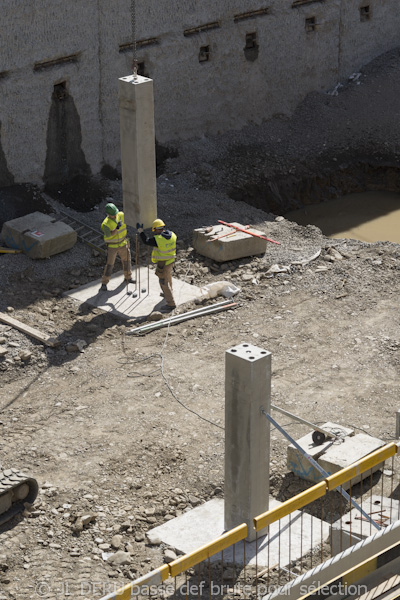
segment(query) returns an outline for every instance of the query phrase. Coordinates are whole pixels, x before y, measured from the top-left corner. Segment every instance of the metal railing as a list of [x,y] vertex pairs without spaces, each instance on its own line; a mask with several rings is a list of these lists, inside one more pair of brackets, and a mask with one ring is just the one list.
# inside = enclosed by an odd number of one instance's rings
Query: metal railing
[[[362,459],[254,518],[255,542],[245,541],[248,536],[247,526],[242,524],[196,550],[160,567],[105,596],[100,600],[125,600],[144,597],[159,598],[214,598],[259,598],[270,595],[277,598],[282,590],[291,597],[300,597],[287,592],[296,580],[314,569],[318,571],[320,588],[324,585],[322,578],[326,564],[333,560],[337,564],[341,556],[361,546],[360,563],[367,562],[369,540],[379,539],[379,549],[371,546],[371,553],[382,553],[385,542],[384,534],[394,528],[400,532],[400,481],[395,481],[396,471],[394,461],[399,449],[396,443],[390,443]],[[346,486],[348,493],[376,523],[379,529],[377,533],[370,520],[337,493],[339,486]],[[356,565],[352,565],[352,570],[357,573]],[[392,538],[386,543],[393,544]],[[341,570],[349,570],[349,566]]]

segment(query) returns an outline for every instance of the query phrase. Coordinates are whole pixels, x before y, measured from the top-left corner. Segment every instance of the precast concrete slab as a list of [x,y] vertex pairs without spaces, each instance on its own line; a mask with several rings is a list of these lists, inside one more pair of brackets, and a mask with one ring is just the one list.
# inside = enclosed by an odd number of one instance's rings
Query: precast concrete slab
[[[65,293],[64,295],[72,298],[81,303],[86,303],[124,319],[142,320],[153,312],[162,310],[166,305],[165,301],[160,295],[159,281],[152,268],[140,267],[135,275],[135,270],[132,277],[136,277],[136,284],[131,284],[126,285],[122,271],[113,274],[107,286],[107,291],[100,292],[101,280],[97,280]],[[181,280],[173,278],[173,291],[176,305],[180,306],[201,296],[200,289]]]
[[264,254],[266,250],[267,241],[264,232],[233,222],[232,224],[245,231],[239,231],[225,225],[219,225],[211,227],[194,229],[193,236],[193,247],[199,254],[212,259],[217,262],[224,262],[245,257]]
[[[295,442],[330,475],[356,462],[385,445],[385,441],[363,434],[354,434],[353,430],[328,422],[321,427],[340,435],[339,439],[332,443],[332,439],[327,439],[322,445],[316,445],[313,441],[311,432]],[[323,476],[294,445],[290,444],[287,450],[287,465],[290,470],[302,479],[316,483],[322,480]],[[361,475],[351,480],[353,486],[361,480]],[[380,469],[382,465],[377,465],[372,470],[372,472]],[[342,485],[346,490],[346,484]]]
[[[223,551],[223,560],[225,564],[234,562],[241,565],[256,564],[260,567],[274,566],[278,563],[282,566],[287,566],[292,561],[297,560],[312,549],[316,549],[321,543],[321,530],[323,541],[327,540],[329,536],[329,524],[305,513],[296,510],[290,516],[284,518],[270,526],[269,535],[263,536],[252,542],[241,541]],[[159,540],[186,554],[194,551],[211,542],[227,531],[224,528],[224,501],[220,499],[213,499],[149,531],[147,535],[149,542]],[[211,563],[222,559],[221,552],[210,557]],[[270,509],[281,503],[271,497],[269,503]]]
[[[332,547],[332,553],[336,554],[342,551],[375,533],[376,529],[356,508],[352,508],[348,513],[333,523],[330,527],[330,536]],[[400,505],[399,501],[394,499],[376,495],[370,495],[362,502],[362,508],[382,529],[393,523],[400,520]]]
[[33,259],[43,259],[65,251],[73,247],[77,240],[77,233],[67,224],[57,220],[53,217],[39,212],[34,212],[19,218],[5,222],[2,227],[1,236],[2,239],[8,247],[22,250],[23,253]]

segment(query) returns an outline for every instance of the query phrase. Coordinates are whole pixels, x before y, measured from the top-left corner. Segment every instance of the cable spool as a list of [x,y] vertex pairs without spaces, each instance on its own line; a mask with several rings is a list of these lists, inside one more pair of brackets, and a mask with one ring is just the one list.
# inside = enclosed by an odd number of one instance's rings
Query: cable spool
[[326,439],[326,435],[323,432],[316,430],[312,432],[312,439],[314,443],[314,444],[318,446],[323,444],[324,443]]

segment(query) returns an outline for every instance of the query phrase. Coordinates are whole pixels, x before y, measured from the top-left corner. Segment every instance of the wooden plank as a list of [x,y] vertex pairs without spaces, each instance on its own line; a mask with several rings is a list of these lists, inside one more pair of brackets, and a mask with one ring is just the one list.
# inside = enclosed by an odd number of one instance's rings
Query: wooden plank
[[58,346],[60,343],[59,341],[21,322],[5,314],[0,312],[0,321],[9,325],[47,345],[47,346],[54,347]]

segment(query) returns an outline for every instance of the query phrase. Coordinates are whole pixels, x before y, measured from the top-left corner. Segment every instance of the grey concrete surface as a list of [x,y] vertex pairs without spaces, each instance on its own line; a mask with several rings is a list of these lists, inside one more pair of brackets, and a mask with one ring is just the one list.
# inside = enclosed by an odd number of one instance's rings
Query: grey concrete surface
[[126,223],[135,228],[137,223],[143,224],[145,228],[150,228],[157,214],[156,174],[153,81],[147,78],[131,76],[119,78],[121,152],[123,207]]
[[247,343],[243,343],[229,349],[225,353],[225,516],[224,526],[227,531],[243,523],[248,525],[248,540],[253,541],[256,536],[253,526],[253,518],[268,510],[269,490],[270,424],[262,417],[261,407],[270,412],[271,394],[271,353],[263,349]]
[[[336,554],[344,550],[369,536],[374,532],[374,528],[360,513],[356,508],[352,508],[352,510],[333,523],[330,529],[330,536],[332,547],[332,553]],[[400,519],[400,504],[398,500],[392,498],[388,498],[376,495],[373,495],[366,498],[362,505],[363,510],[383,528],[384,528]]]
[[[255,236],[265,236],[265,233],[256,229],[248,227],[248,233],[243,232],[224,225],[215,225],[210,232],[207,228],[199,228],[194,230],[193,235],[193,246],[198,253],[219,262],[223,262],[256,255],[264,255],[268,241]],[[231,223],[245,230],[246,225],[235,222]]]
[[[332,444],[332,440],[327,439],[322,445],[315,445],[312,439],[312,431],[296,441],[305,452],[309,455],[330,475],[360,460],[386,444],[381,440],[365,434],[354,434],[354,431],[336,424],[327,422],[321,428],[339,432],[344,436],[338,441]],[[291,444],[287,447],[287,467],[294,473],[303,479],[316,483],[322,480],[323,476],[314,468],[304,455]],[[352,486],[361,480],[361,475],[351,481]],[[373,473],[382,466],[377,464],[372,470]],[[348,484],[343,484],[343,488],[347,489]],[[369,476],[371,471],[367,471]]]
[[77,240],[77,233],[68,225],[48,215],[39,212],[35,212],[4,223],[1,232],[1,238],[8,247],[22,250],[23,253],[33,259],[44,259],[68,250],[74,246]]
[[[223,563],[256,564],[256,555],[258,567],[274,566],[278,563],[282,566],[288,565],[292,561],[299,558],[321,543],[321,520],[304,513],[302,517],[300,511],[295,511],[291,516],[271,525],[269,536],[260,536],[253,542],[242,541],[223,551]],[[227,531],[224,526],[224,501],[220,499],[213,499],[198,507],[149,531],[146,536],[151,540],[160,539],[165,543],[185,553],[190,553],[211,542]],[[322,521],[322,538],[327,539],[329,532],[329,525]],[[222,556],[220,552],[209,558],[213,562],[221,560]],[[271,508],[275,507],[279,502],[270,497],[269,502]]]
[[[154,270],[142,267],[138,270],[137,283],[126,286],[122,270],[113,274],[105,292],[100,292],[101,279],[100,279],[63,294],[72,298],[81,303],[87,303],[123,319],[142,320],[152,312],[159,311],[167,305],[160,295],[160,287]],[[200,289],[194,286],[173,278],[173,288],[176,305],[179,306],[200,296]],[[132,275],[135,277],[135,270]]]

